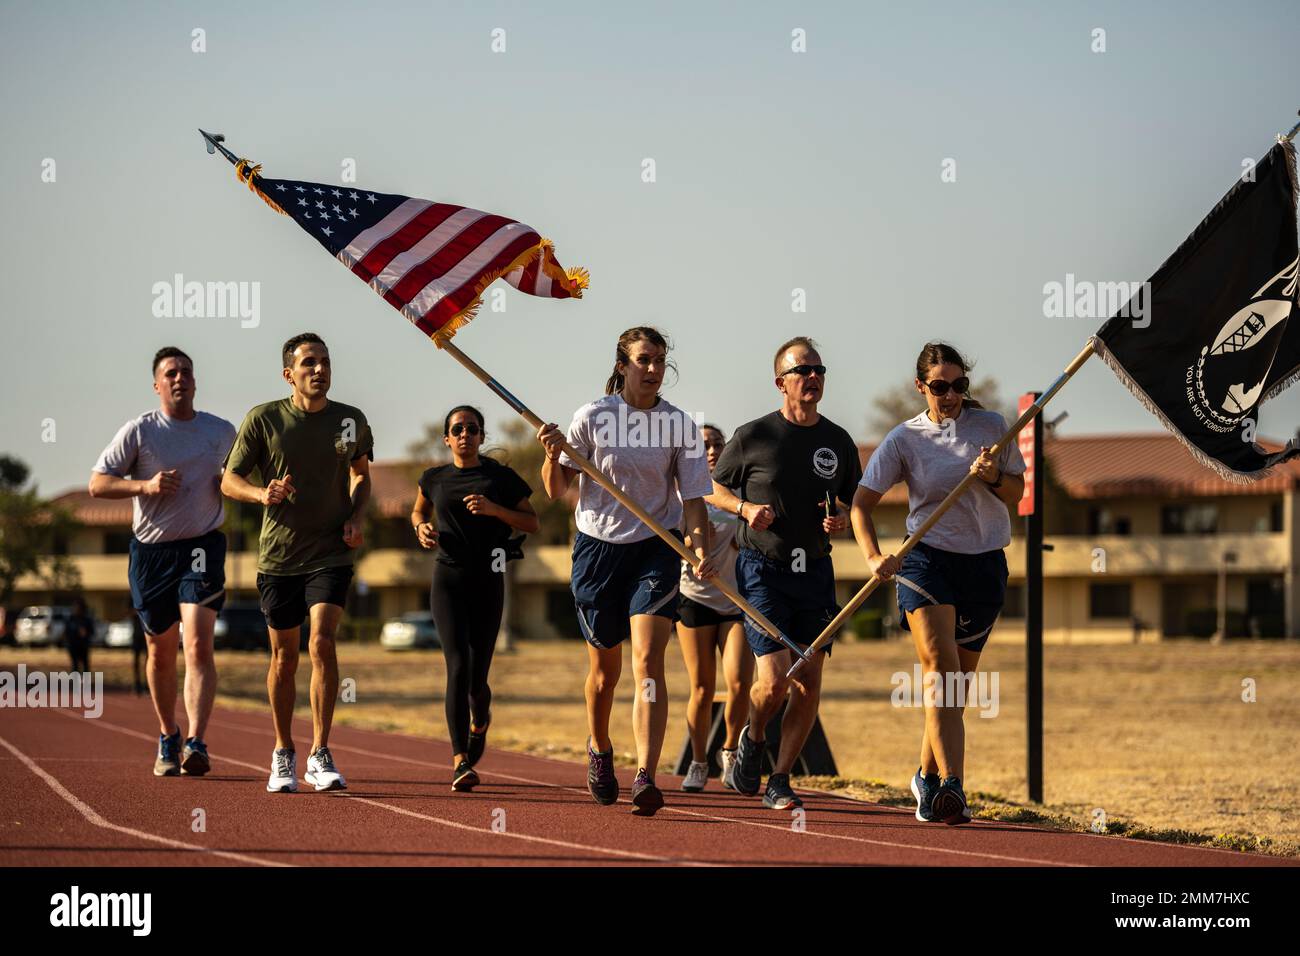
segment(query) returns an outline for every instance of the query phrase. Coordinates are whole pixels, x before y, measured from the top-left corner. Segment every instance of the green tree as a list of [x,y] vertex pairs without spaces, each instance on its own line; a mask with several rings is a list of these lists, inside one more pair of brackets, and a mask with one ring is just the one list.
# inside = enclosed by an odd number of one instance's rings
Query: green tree
[[80,588],[80,572],[67,556],[56,554],[76,525],[69,513],[42,500],[33,486],[28,486],[30,470],[24,462],[7,455],[0,455],[0,606],[6,606],[12,598],[18,580],[26,574],[37,574],[48,589],[56,591],[74,591]]

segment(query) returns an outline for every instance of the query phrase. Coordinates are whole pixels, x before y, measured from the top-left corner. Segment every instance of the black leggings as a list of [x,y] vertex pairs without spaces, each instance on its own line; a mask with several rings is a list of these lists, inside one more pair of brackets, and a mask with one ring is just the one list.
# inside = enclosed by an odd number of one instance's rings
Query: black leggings
[[89,658],[90,641],[82,639],[69,639],[67,644],[72,672],[90,672]]
[[468,753],[471,712],[475,725],[482,727],[488,718],[491,694],[487,679],[501,622],[504,597],[504,574],[490,570],[475,570],[449,566],[440,562],[435,565],[430,594],[430,605],[447,665],[446,715],[453,754]]

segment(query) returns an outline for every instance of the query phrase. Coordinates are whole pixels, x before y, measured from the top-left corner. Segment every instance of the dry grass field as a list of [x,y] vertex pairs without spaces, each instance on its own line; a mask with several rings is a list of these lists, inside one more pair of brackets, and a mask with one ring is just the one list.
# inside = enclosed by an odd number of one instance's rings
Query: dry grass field
[[[1076,827],[1089,826],[1101,808],[1110,832],[1155,838],[1186,840],[1292,855],[1300,854],[1300,800],[1290,778],[1300,739],[1300,642],[1239,641],[1216,647],[1194,641],[1134,646],[1049,646],[1045,652],[1045,804],[1026,803],[1023,646],[1011,642],[991,644],[984,656],[985,667],[998,676],[998,713],[985,719],[974,704],[967,712],[967,790],[982,815]],[[911,645],[893,641],[840,645],[827,667],[821,716],[842,777],[803,781],[907,805],[907,782],[916,765],[922,711],[891,705],[892,675],[913,670]],[[494,708],[493,745],[580,758],[586,734],[582,695],[586,653],[578,642],[524,643],[497,658],[493,668]],[[341,675],[355,680],[355,702],[338,704],[337,720],[358,726],[443,738],[444,661],[438,651],[388,653],[373,645],[341,645]],[[222,703],[265,713],[265,656],[253,653],[219,653]],[[661,770],[670,771],[683,741],[685,674],[675,643],[669,648],[670,729]],[[628,664],[614,720],[614,742],[626,762],[631,762],[631,670]],[[130,652],[95,649],[91,660],[110,686],[130,687]],[[0,667],[67,667],[61,652],[0,649]],[[306,656],[299,682],[299,737],[308,732]],[[1243,681],[1253,679],[1258,700],[1243,702]]]

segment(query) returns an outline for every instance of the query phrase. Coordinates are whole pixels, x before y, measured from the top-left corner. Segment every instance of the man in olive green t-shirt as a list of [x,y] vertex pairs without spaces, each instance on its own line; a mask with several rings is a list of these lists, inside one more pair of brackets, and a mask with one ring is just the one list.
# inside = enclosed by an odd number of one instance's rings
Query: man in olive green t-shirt
[[[227,460],[221,488],[228,498],[264,506],[257,577],[261,608],[268,624],[271,652],[268,688],[276,737],[268,792],[292,792],[297,790],[296,755],[291,734],[301,624],[310,614],[311,695],[313,739],[304,780],[320,791],[347,787],[328,750],[328,737],[339,683],[335,641],[352,575],[354,549],[362,543],[362,519],[370,494],[369,462],[373,457],[373,438],[364,414],[357,408],[326,399],[331,379],[329,351],[320,336],[305,332],[288,340],[282,349],[283,377],[292,389],[288,398],[254,407],[244,419]],[[255,470],[261,485],[248,480]]]

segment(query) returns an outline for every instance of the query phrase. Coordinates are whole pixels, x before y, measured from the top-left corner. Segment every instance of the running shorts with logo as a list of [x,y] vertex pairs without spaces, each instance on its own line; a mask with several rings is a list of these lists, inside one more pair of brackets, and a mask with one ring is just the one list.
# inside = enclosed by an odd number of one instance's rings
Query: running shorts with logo
[[972,554],[946,551],[920,543],[903,558],[900,570],[895,576],[901,627],[910,631],[906,613],[926,606],[953,605],[956,611],[956,642],[959,648],[978,652],[983,649],[1005,601],[1008,569],[1004,551],[1000,549]]

